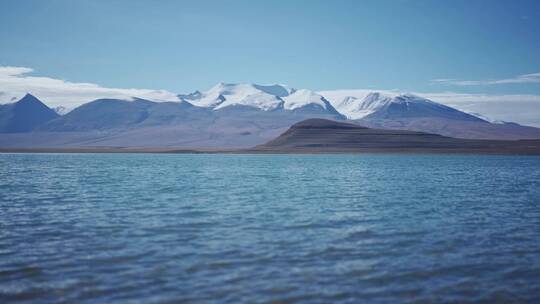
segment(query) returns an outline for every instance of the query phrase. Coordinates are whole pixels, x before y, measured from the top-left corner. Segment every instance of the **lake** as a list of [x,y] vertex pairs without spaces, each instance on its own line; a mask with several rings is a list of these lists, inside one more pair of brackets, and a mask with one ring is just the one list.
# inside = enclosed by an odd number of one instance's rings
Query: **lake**
[[540,157],[457,155],[265,155],[145,154],[0,154],[0,303],[354,303],[483,302],[490,303],[540,303]]

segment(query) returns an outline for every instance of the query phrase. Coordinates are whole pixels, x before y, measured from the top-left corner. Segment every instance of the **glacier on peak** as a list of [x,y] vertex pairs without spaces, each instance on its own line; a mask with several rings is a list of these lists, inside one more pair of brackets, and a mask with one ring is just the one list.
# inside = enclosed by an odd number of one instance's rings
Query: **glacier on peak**
[[313,91],[305,89],[300,89],[289,95],[283,98],[284,102],[284,109],[289,110],[293,110],[307,106],[311,106],[320,107],[323,109],[328,110],[333,107],[324,97],[318,94]]

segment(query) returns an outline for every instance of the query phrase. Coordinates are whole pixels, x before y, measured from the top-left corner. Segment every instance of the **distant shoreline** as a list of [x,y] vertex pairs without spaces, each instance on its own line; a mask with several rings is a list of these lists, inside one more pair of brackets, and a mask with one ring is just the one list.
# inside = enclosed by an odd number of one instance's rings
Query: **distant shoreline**
[[59,153],[72,154],[81,153],[96,154],[109,153],[118,154],[122,153],[145,154],[234,154],[239,155],[243,154],[247,155],[266,154],[295,154],[299,155],[304,154],[322,155],[327,154],[429,154],[447,154],[492,155],[540,155],[540,150],[532,149],[507,149],[485,148],[479,149],[461,148],[453,149],[443,148],[439,149],[431,148],[372,148],[350,149],[335,149],[313,148],[291,149],[264,149],[250,148],[246,149],[194,148],[176,148],[154,147],[74,147],[70,148],[56,147],[22,148],[0,148],[0,153]]

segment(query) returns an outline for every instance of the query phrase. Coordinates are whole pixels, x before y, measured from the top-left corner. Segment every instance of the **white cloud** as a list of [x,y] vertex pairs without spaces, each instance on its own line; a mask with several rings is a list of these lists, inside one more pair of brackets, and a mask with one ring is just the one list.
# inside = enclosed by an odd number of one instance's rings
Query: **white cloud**
[[4,75],[7,76],[15,76],[24,74],[29,73],[33,71],[33,69],[24,67],[1,66],[0,66],[0,76]]
[[178,101],[178,97],[174,93],[163,90],[137,89],[107,88],[91,83],[80,83],[72,82],[46,77],[29,76],[29,73],[34,72],[32,68],[20,67],[0,66],[0,103],[12,102],[19,99],[27,93],[33,94],[49,106],[54,107],[63,106],[69,109],[74,108],[84,103],[101,98],[110,98],[125,99],[129,100],[135,97],[159,101]]
[[540,83],[540,73],[534,73],[530,74],[526,74],[517,76],[512,78],[489,80],[463,80],[443,78],[439,79],[433,79],[432,82],[450,85],[461,86],[469,86],[490,85],[509,84],[513,84]]

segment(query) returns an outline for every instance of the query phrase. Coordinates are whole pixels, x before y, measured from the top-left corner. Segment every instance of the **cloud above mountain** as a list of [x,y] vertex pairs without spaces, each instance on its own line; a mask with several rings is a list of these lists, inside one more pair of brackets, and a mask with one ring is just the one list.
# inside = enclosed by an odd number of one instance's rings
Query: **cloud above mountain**
[[24,67],[0,66],[0,103],[5,103],[17,100],[27,93],[31,93],[38,97],[51,107],[63,106],[67,108],[73,108],[87,102],[101,98],[131,99],[133,97],[137,97],[152,100],[158,100],[177,101],[178,97],[174,94],[165,90],[110,88],[91,83],[81,83],[73,82],[47,77],[28,75],[34,71],[32,68]]

